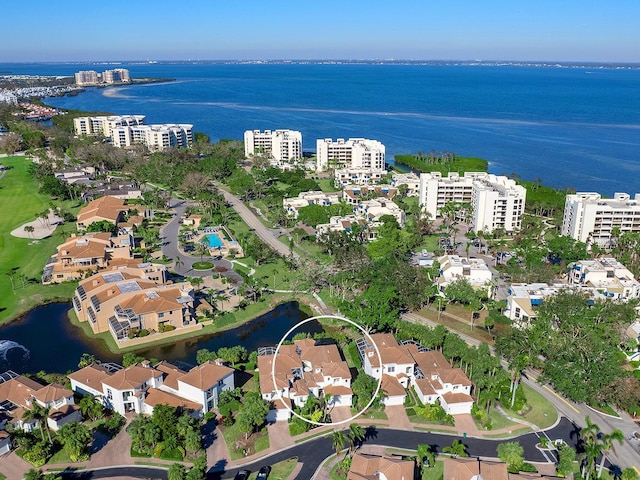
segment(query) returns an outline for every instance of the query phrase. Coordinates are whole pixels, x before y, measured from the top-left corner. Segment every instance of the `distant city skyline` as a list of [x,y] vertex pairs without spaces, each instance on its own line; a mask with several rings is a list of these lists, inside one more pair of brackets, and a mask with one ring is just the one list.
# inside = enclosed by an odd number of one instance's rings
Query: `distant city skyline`
[[226,2],[211,0],[194,0],[180,4],[166,0],[112,1],[95,3],[66,0],[62,3],[45,0],[32,0],[28,2],[7,2],[3,7],[4,24],[0,62],[64,62],[154,60],[391,59],[422,60],[497,60],[591,62],[640,62],[640,30],[636,27],[640,14],[640,3],[636,0],[619,0],[605,4],[591,0],[546,0],[515,2],[500,0],[445,2],[363,0],[308,2],[298,0]]

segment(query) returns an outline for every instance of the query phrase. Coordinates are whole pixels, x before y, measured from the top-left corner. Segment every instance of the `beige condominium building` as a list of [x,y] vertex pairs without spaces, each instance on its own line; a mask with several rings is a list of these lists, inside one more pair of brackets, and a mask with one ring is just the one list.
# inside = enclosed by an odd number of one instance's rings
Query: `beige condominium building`
[[144,125],[146,118],[144,115],[121,115],[117,116],[90,116],[74,118],[74,127],[75,135],[102,136],[106,138],[111,138],[113,129],[117,127],[135,126]]
[[604,199],[599,193],[589,192],[581,192],[574,194],[566,195],[565,208],[562,229],[562,234],[591,245],[595,244],[602,247],[612,246],[615,242],[614,231],[616,226],[620,233],[631,232],[640,232],[640,193],[636,193],[633,199],[628,193],[615,193],[613,199]]
[[75,83],[78,85],[93,85],[104,84],[125,83],[129,83],[131,80],[129,69],[116,68],[118,69],[106,70],[101,73],[92,70],[75,72]]
[[440,216],[441,210],[447,203],[454,202],[467,203],[471,204],[473,215],[473,230],[490,233],[497,229],[503,229],[506,233],[510,234],[520,229],[525,205],[526,189],[505,176],[498,176],[484,172],[467,172],[462,176],[452,172],[445,178],[438,172],[420,174],[420,182],[419,203],[423,210],[435,217]]
[[94,333],[110,332],[117,341],[126,341],[130,331],[138,331],[144,329],[157,332],[169,329],[178,329],[196,324],[194,309],[193,286],[188,282],[164,285],[158,285],[161,279],[160,272],[153,273],[155,280],[146,275],[145,269],[141,268],[138,272],[131,269],[106,270],[81,281],[74,294],[72,301],[74,309],[80,321],[89,323]]
[[193,125],[189,124],[154,124],[152,125],[142,125],[122,126],[113,128],[111,138],[114,146],[121,148],[128,147],[136,144],[145,145],[151,150],[163,150],[173,147],[189,147],[193,142]]
[[372,172],[383,172],[385,169],[385,147],[380,141],[361,138],[351,138],[347,140],[340,138],[336,140],[330,139],[317,139],[317,156],[316,171],[323,171],[329,168],[342,169],[361,169],[368,170]]
[[302,157],[302,135],[299,131],[279,129],[280,130],[247,130],[244,134],[245,156],[248,158],[255,155],[263,154],[268,156],[279,162],[299,161]]

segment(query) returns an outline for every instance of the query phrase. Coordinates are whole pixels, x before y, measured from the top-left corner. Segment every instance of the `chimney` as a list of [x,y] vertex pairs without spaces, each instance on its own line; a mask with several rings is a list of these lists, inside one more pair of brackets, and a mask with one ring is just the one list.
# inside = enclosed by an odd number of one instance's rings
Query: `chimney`
[[141,362],[141,366],[145,368],[151,368],[150,361],[145,359]]

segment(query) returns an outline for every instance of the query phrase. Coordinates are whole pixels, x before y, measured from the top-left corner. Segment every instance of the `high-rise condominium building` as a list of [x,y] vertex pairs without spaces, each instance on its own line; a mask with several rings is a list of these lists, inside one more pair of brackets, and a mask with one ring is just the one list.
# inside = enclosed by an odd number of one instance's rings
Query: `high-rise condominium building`
[[75,83],[78,85],[95,85],[104,83],[108,84],[121,83],[127,83],[131,81],[129,70],[120,68],[111,70],[107,70],[101,73],[92,70],[86,71],[80,71],[75,74]]
[[317,139],[317,160],[316,167],[317,171],[323,171],[330,167],[338,169],[344,168],[359,169],[369,169],[373,172],[380,172],[385,170],[385,146],[379,141],[360,138],[352,138],[347,140],[341,139],[334,140],[330,139]]
[[456,173],[451,173],[445,178],[438,172],[420,174],[420,186],[419,203],[423,210],[435,217],[440,216],[442,208],[449,202],[469,203],[472,207],[474,231],[492,232],[497,228],[503,229],[508,233],[512,233],[520,228],[526,197],[526,189],[505,176],[498,176],[484,172],[467,172],[462,176]]
[[302,135],[300,131],[286,130],[266,130],[263,132],[259,130],[247,130],[244,134],[245,156],[248,157],[259,154],[263,154],[272,158],[280,162],[297,161],[302,158]]
[[112,137],[113,145],[117,147],[125,147],[137,144],[145,145],[151,150],[164,150],[171,147],[187,147],[191,145],[193,141],[193,125],[187,124],[159,124],[157,125],[148,125],[126,126],[117,127],[112,130]]
[[566,196],[565,207],[562,229],[562,233],[580,241],[605,247],[611,245],[614,240],[614,227],[621,233],[630,232],[640,232],[640,194],[636,193],[633,199],[628,193],[615,193],[613,199],[603,199],[599,193],[589,192],[579,192]]

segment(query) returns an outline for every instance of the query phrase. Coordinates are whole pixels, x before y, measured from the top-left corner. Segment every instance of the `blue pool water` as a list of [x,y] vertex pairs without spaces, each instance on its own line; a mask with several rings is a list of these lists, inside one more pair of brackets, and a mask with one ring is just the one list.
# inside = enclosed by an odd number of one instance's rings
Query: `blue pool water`
[[207,234],[199,241],[202,243],[212,248],[221,247],[223,246],[223,243],[218,234]]

